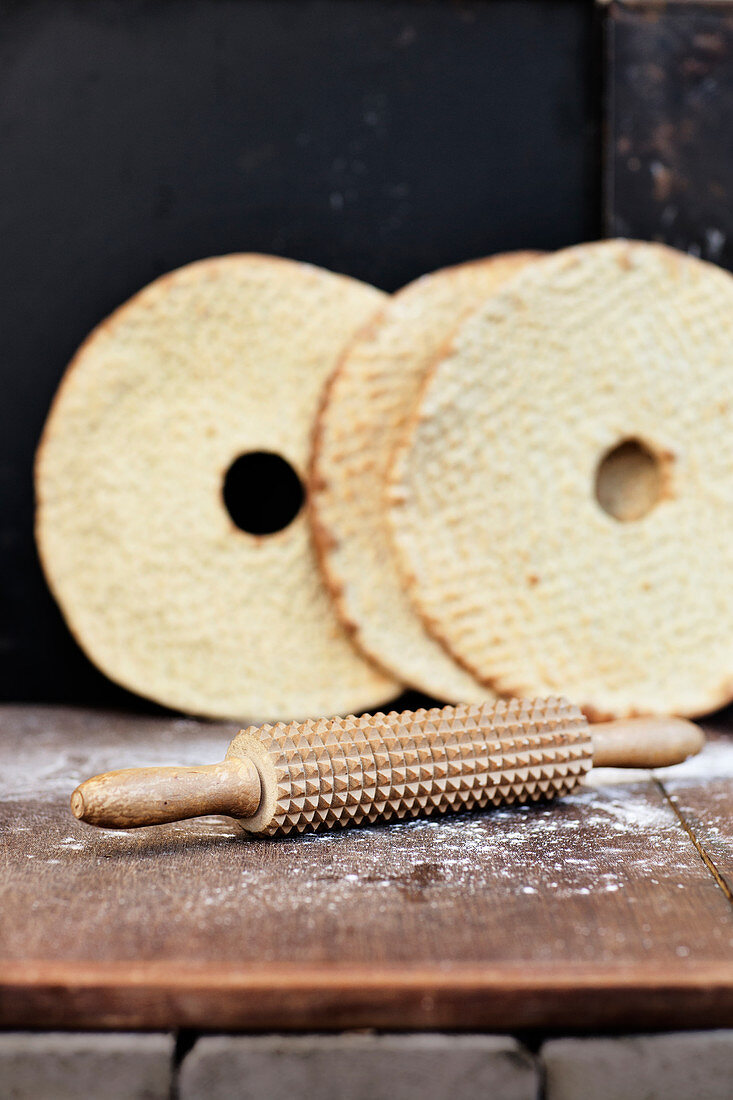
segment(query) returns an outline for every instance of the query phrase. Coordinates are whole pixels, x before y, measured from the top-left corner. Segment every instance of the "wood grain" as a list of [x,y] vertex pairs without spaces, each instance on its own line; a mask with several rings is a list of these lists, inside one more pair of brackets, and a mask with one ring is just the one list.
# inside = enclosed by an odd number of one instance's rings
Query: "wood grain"
[[599,968],[568,972],[565,968],[548,966],[538,968],[469,966],[380,968],[211,965],[200,967],[164,963],[75,965],[45,962],[7,965],[0,988],[0,1020],[15,1027],[169,1029],[273,1031],[292,1030],[337,1030],[374,1027],[397,1031],[436,1030],[505,1032],[529,1029],[550,1033],[574,1031],[667,1030],[683,1027],[712,1028],[731,1018],[731,978],[714,966],[702,966],[677,973]]
[[[733,1017],[733,907],[703,859],[663,787],[646,773],[597,772],[591,785],[552,806],[510,808],[281,840],[247,840],[224,819],[210,818],[130,832],[100,832],[78,823],[68,811],[68,795],[80,778],[109,767],[200,762],[219,759],[233,732],[230,726],[57,709],[5,707],[1,712],[0,1022],[3,1026],[333,1028],[345,1026],[572,1029],[731,1026]],[[719,738],[709,766],[720,771],[720,753],[733,762],[731,740]]]

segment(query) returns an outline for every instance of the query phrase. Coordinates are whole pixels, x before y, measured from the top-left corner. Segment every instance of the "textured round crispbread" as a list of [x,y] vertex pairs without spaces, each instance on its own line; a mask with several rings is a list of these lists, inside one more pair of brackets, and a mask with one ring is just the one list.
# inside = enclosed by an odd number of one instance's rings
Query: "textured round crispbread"
[[[390,517],[416,599],[428,623],[467,667],[502,692],[524,694],[568,693],[594,718],[668,712],[694,716],[727,702],[733,693],[733,277],[716,267],[658,245],[611,240],[569,249],[530,265],[461,325],[451,348],[435,365],[391,470]],[[638,505],[652,482],[641,467],[641,493],[632,484],[626,522],[613,517],[598,504],[595,483],[600,461],[622,443],[609,475],[609,497],[617,497],[627,451],[640,444],[656,457],[660,499],[641,518]]]
[[456,663],[424,627],[408,596],[393,545],[383,500],[390,460],[419,392],[427,368],[452,335],[464,314],[477,306],[504,281],[540,254],[515,252],[453,267],[427,275],[399,291],[350,346],[329,384],[318,421],[313,458],[311,503],[314,529],[322,564],[341,616],[364,651],[403,681],[440,699],[473,703],[494,694]]
[[379,306],[385,295],[364,284],[303,264],[266,256],[234,255],[196,262],[155,281],[113,314],[84,343],[66,373],[49,415],[37,457],[37,540],[46,575],[71,629],[91,659],[113,680],[145,696],[184,711],[216,717],[299,717],[366,708],[393,696],[400,686],[363,658],[341,627],[319,570],[304,509],[286,529],[265,537],[247,534],[234,525],[223,502],[222,487],[227,468],[241,453],[263,451],[279,453],[305,478],[313,426],[324,385],[344,345]]

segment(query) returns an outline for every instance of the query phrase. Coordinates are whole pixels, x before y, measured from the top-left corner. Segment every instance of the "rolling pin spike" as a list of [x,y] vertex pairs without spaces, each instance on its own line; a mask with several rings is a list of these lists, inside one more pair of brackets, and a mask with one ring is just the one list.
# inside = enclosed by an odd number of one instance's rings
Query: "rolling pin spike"
[[81,784],[72,794],[72,813],[87,823],[109,828],[126,828],[163,823],[206,814],[232,815],[247,833],[272,836],[368,822],[562,797],[573,790],[593,765],[653,768],[677,763],[701,749],[704,739],[698,727],[682,719],[637,719],[590,727],[581,711],[561,698],[541,700],[511,700],[407,712],[330,718],[244,729],[232,740],[223,763],[199,767],[130,769],[97,776]]

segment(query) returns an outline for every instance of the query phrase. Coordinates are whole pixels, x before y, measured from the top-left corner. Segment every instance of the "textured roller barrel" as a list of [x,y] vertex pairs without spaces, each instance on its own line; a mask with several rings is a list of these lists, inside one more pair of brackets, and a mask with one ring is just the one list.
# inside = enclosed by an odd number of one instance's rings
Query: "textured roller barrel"
[[72,794],[72,810],[78,818],[102,827],[129,828],[213,813],[231,815],[249,833],[266,837],[362,823],[548,799],[568,794],[595,763],[649,767],[676,763],[700,749],[703,739],[696,725],[680,719],[643,719],[590,727],[581,710],[561,698],[514,700],[397,713],[328,718],[244,729],[233,739],[223,763],[195,768],[142,768],[109,773],[86,781]]

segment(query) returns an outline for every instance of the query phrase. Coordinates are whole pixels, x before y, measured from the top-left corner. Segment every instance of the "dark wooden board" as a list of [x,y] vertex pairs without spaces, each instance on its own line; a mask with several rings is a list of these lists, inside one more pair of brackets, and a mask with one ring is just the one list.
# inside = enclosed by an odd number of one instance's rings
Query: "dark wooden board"
[[[95,831],[74,821],[66,805],[77,780],[111,766],[217,760],[235,727],[59,709],[7,707],[0,710],[0,830],[0,1025],[11,1026],[258,1028],[427,1027],[572,1030],[733,1025],[733,908],[661,785],[646,773],[597,772],[593,784],[557,804],[273,841],[247,840],[226,819],[208,819],[124,833]],[[733,764],[733,743],[718,740],[710,764],[720,771],[721,752]],[[706,772],[698,761],[695,783]]]
[[628,3],[614,2],[609,6],[607,28],[605,215],[607,235],[660,240],[733,269],[733,3],[718,0],[666,3],[656,0],[634,0]]

